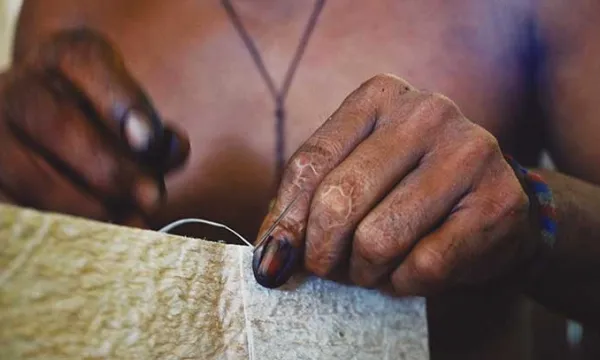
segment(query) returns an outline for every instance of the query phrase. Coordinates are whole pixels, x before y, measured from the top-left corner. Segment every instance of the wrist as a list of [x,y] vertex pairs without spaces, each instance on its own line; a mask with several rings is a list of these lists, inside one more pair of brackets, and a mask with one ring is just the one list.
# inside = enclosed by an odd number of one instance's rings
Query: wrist
[[518,267],[518,274],[519,282],[526,286],[535,283],[546,267],[556,241],[557,232],[556,207],[552,190],[542,176],[536,172],[523,167],[509,156],[505,156],[507,161],[514,171],[529,199],[529,217],[527,230],[524,232],[523,239],[526,257],[520,263]]

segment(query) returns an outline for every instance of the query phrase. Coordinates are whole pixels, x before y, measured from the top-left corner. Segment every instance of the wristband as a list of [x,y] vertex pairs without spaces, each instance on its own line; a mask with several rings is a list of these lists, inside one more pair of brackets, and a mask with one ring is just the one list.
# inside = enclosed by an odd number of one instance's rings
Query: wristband
[[539,226],[540,235],[545,246],[552,249],[556,241],[557,228],[556,213],[556,207],[552,191],[544,179],[537,173],[524,168],[511,157],[505,154],[506,160],[513,169],[524,185],[534,208],[537,218],[537,222]]
[[530,212],[532,215],[532,219],[538,231],[538,241],[541,240],[536,252],[527,264],[522,264],[526,267],[521,268],[520,277],[527,284],[534,284],[547,265],[550,257],[550,253],[555,244],[557,235],[557,217],[556,207],[552,191],[542,176],[523,167],[510,156],[505,155],[505,159],[512,168],[523,187],[529,198],[530,204]]

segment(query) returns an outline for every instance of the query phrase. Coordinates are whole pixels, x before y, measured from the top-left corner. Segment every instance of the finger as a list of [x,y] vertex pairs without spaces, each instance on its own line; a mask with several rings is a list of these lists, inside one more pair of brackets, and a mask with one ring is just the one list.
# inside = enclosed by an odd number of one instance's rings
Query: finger
[[98,220],[105,221],[109,219],[107,211],[101,202],[74,187],[69,180],[59,173],[42,158],[33,153],[11,136],[6,136],[7,132],[3,128],[4,134],[2,138],[3,147],[0,153],[0,191],[12,204],[39,209],[80,216]]
[[16,199],[12,196],[10,194],[10,190],[8,189],[0,182],[0,203],[9,204],[17,204],[17,203]]
[[120,54],[99,34],[86,28],[61,32],[51,39],[27,60],[49,76],[50,83],[57,91],[66,93],[75,98],[89,119],[106,129],[113,136],[124,144],[137,156],[137,160],[151,167],[164,167],[163,171],[169,170],[166,166],[173,155],[181,152],[168,152],[173,146],[169,139],[176,139],[179,146],[187,146],[184,138],[169,138],[157,112],[146,94],[125,68]]
[[454,104],[446,100],[438,101],[436,97],[426,93],[413,92],[400,97],[395,107],[378,111],[382,124],[365,140],[334,170],[323,180],[315,195],[311,206],[306,237],[305,265],[310,270],[322,276],[332,273],[337,267],[349,265],[342,260],[348,259],[351,251],[352,236],[360,222],[381,199],[418,164],[422,167],[426,161],[429,165],[453,152],[448,146],[443,147],[441,153],[432,152],[433,145],[440,142],[440,134],[445,134],[445,127],[451,127],[463,116]]
[[122,220],[121,225],[128,227],[143,229],[149,229],[150,227],[147,221],[148,220],[143,217],[138,215],[131,215],[133,216],[126,218],[123,222]]
[[479,182],[485,168],[477,165],[488,162],[496,153],[487,144],[489,140],[487,136],[468,135],[480,131],[476,130],[461,130],[471,140],[463,142],[455,142],[428,153],[416,169],[405,178],[361,221],[354,234],[350,264],[350,279],[357,284],[369,287],[374,286],[396,266],[406,256],[417,240],[433,230],[452,210],[474,183]]
[[515,224],[525,218],[522,213],[528,208],[526,195],[521,191],[515,191],[512,181],[501,181],[502,177],[497,180],[486,184],[485,188],[478,189],[465,198],[459,205],[459,209],[448,218],[441,227],[418,242],[400,265],[391,275],[391,282],[397,294],[407,296],[429,296],[456,285],[464,285],[491,278],[500,274],[509,262],[516,261],[519,238],[510,234],[515,228]]
[[299,192],[289,205],[278,214],[272,213],[275,206],[272,202],[271,210],[263,222],[260,229],[259,234],[264,234],[259,238],[254,251],[252,265],[255,278],[258,283],[268,288],[273,288],[281,286],[285,283],[300,264],[301,254],[301,248],[299,244],[291,242],[296,239],[295,231],[300,230],[289,228],[289,218],[298,218],[302,216],[302,203],[309,203],[309,194],[305,192]]
[[[340,107],[298,150],[291,158],[284,173],[275,204],[265,220],[262,229],[268,229],[278,217],[301,192],[302,194],[295,203],[293,208],[273,231],[273,239],[267,243],[258,244],[255,253],[254,269],[258,282],[266,286],[280,286],[280,283],[268,283],[269,274],[263,273],[263,269],[272,269],[271,274],[279,272],[269,265],[271,257],[263,257],[267,246],[298,253],[302,250],[310,202],[316,189],[324,177],[347,157],[361,141],[371,133],[376,124],[378,109],[386,104],[389,97],[399,96],[412,89],[407,83],[396,78],[380,76],[368,81],[346,98]],[[287,275],[279,277],[280,282],[287,281]],[[297,261],[300,256],[293,256],[289,258]],[[262,231],[257,239],[264,238]],[[293,268],[286,265],[281,268],[289,269]]]
[[45,161],[64,177],[68,178],[72,185],[104,202],[107,208],[118,216],[139,209],[147,213],[153,212],[163,199],[164,187],[161,177],[144,173],[131,158],[125,156],[104,137],[100,136],[96,128],[85,119],[85,114],[70,99],[48,91],[41,79],[33,75],[27,75],[8,91],[6,110],[5,114],[8,120],[8,129],[20,143]]

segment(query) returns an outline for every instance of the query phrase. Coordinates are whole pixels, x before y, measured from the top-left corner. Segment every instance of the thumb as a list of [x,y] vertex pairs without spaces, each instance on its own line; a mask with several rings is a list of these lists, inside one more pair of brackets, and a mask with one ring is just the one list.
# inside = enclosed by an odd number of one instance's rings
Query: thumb
[[287,282],[301,263],[303,250],[303,241],[304,233],[302,224],[309,201],[307,194],[300,192],[290,197],[284,197],[287,201],[280,199],[272,206],[260,229],[256,247],[254,251],[252,265],[254,276],[258,283],[267,288],[276,288]]

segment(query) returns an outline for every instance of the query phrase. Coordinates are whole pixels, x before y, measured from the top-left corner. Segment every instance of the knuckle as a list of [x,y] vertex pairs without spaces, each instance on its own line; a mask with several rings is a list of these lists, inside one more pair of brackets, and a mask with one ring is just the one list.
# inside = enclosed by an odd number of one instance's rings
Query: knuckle
[[492,152],[495,151],[499,151],[499,145],[497,140],[492,134],[487,131],[480,128],[477,134],[474,138],[475,144],[478,149],[482,151]]
[[302,188],[315,186],[318,179],[321,177],[328,159],[330,159],[334,156],[335,150],[330,146],[314,145],[309,147],[304,147],[297,152],[289,161],[284,178],[284,182]]
[[409,117],[414,120],[418,120],[417,123],[428,128],[435,128],[443,125],[457,119],[461,119],[462,115],[457,105],[447,97],[438,93],[420,92],[414,101],[414,106]]
[[342,151],[341,147],[338,142],[319,137],[315,136],[302,146],[290,159],[286,168],[282,181],[285,185],[296,187],[303,190],[311,190],[315,188],[323,177],[328,173],[335,164],[335,159],[339,158]]
[[445,121],[452,119],[461,118],[462,115],[456,103],[444,95],[439,93],[426,93],[423,101],[424,105],[431,109],[433,113],[438,116],[432,116],[432,119],[444,120]]
[[496,138],[491,134],[485,130],[481,129],[476,129],[471,137],[463,145],[470,156],[474,156],[480,158],[488,158],[496,154],[500,154],[499,146]]
[[417,277],[428,283],[441,283],[447,281],[450,276],[450,269],[442,254],[427,247],[425,247],[414,253],[413,270]]
[[294,158],[291,159],[289,165],[286,170],[284,177],[284,183],[288,183],[295,184],[299,181],[305,182],[305,178],[306,164],[307,162],[305,154],[301,154]]
[[441,93],[424,91],[422,94],[422,102],[432,108],[436,109],[449,110],[453,110],[458,111],[458,106],[450,99]]
[[368,81],[367,79],[367,84],[370,86],[378,87],[387,86],[394,84],[395,84],[400,81],[402,81],[401,79],[393,75],[386,73],[381,73],[371,77]]
[[398,88],[401,92],[406,92],[412,90],[413,88],[408,82],[392,74],[386,73],[383,73],[375,75],[361,85],[361,88],[370,93],[383,93],[392,92]]
[[337,158],[343,152],[342,148],[343,146],[336,140],[322,134],[315,134],[312,139],[305,144],[300,150],[297,155],[297,157],[304,158],[314,164],[322,164],[326,163],[331,159]]
[[512,171],[507,165],[506,173],[501,175],[496,179],[492,181],[485,187],[490,190],[485,191],[481,197],[481,204],[480,208],[482,215],[489,219],[496,221],[500,220],[520,214],[527,213],[530,205],[528,197],[524,190]]
[[367,175],[358,170],[351,170],[342,174],[338,173],[333,173],[325,178],[317,190],[313,209],[324,219],[328,219],[329,227],[335,227],[348,226],[348,223],[354,219],[356,212],[360,209],[364,208],[366,199],[364,195],[369,193],[370,186]]
[[378,227],[369,221],[368,220],[360,223],[355,232],[353,244],[353,253],[359,257],[374,265],[385,265],[389,260],[391,251],[389,237]]
[[341,184],[340,185],[336,185],[328,183],[324,183],[317,192],[315,196],[315,210],[322,221],[325,228],[338,227],[346,223],[353,211],[353,201],[349,190]]

